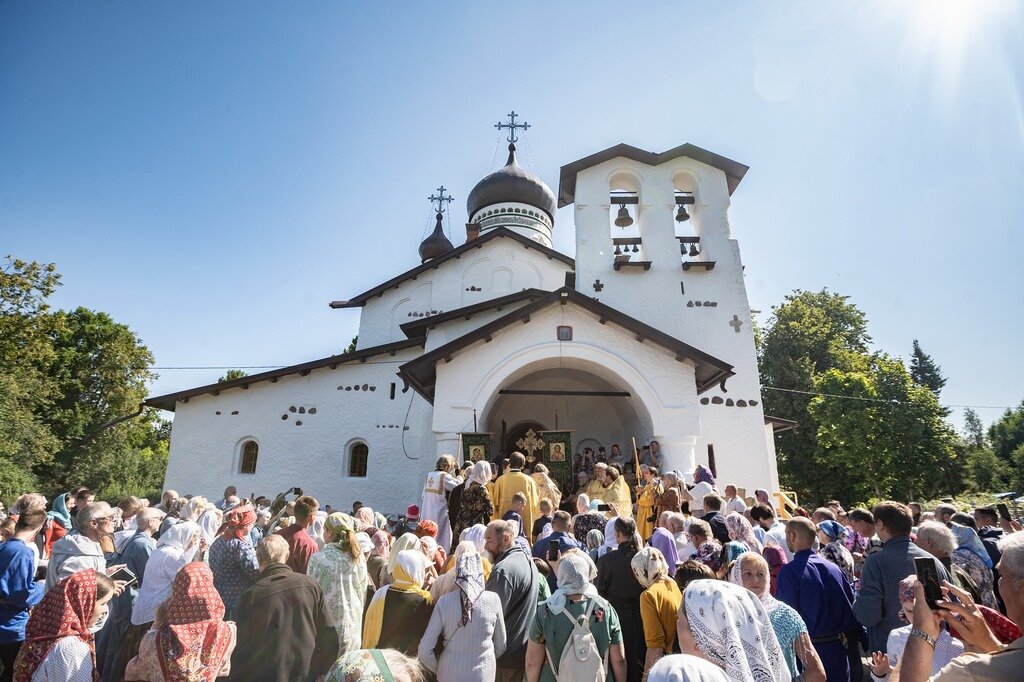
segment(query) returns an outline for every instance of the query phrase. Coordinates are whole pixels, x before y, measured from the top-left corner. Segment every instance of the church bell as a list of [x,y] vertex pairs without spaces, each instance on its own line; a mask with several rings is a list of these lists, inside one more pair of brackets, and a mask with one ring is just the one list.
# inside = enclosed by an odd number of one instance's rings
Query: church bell
[[633,220],[624,204],[620,204],[614,224],[618,227],[623,228],[627,227],[633,224]]
[[675,218],[676,222],[684,222],[690,219],[690,216],[687,211],[684,204],[680,204],[677,211]]

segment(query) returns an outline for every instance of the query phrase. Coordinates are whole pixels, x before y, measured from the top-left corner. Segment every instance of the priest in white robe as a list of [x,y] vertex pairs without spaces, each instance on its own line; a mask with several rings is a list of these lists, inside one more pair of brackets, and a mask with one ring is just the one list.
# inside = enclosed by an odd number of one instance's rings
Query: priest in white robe
[[427,475],[422,495],[421,514],[421,519],[434,521],[438,527],[436,542],[441,547],[451,547],[452,534],[449,516],[447,498],[448,493],[463,482],[463,477],[452,475],[456,468],[455,459],[450,455],[441,455],[436,464],[436,470]]

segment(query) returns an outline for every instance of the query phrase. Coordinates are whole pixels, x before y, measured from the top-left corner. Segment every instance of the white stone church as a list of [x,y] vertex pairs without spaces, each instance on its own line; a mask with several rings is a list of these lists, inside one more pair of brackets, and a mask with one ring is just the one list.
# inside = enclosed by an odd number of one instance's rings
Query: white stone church
[[[490,434],[489,459],[511,452],[526,431],[570,430],[572,452],[622,445],[658,440],[668,468],[690,473],[697,462],[712,466],[720,484],[779,490],[773,432],[793,425],[763,415],[751,317],[738,245],[727,220],[730,201],[748,167],[690,144],[655,154],[622,143],[561,167],[558,199],[541,179],[518,165],[511,143],[507,165],[482,179],[468,195],[465,243],[455,247],[443,233],[440,211],[436,229],[420,246],[421,265],[330,306],[362,309],[355,351],[150,399],[146,404],[175,412],[165,488],[219,497],[226,485],[236,485],[240,495],[278,493],[294,485],[339,509],[358,499],[385,512],[398,512],[419,499],[422,483],[440,453],[460,453],[465,433]],[[551,248],[556,207],[575,205],[575,259]]]

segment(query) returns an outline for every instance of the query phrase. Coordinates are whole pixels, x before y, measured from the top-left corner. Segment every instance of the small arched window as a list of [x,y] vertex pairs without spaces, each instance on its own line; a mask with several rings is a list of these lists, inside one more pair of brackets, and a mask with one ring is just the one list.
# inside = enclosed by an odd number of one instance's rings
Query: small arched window
[[348,466],[348,477],[367,477],[368,457],[369,450],[367,444],[360,442],[352,444],[349,451]]
[[255,474],[257,465],[258,453],[259,448],[257,443],[253,440],[248,440],[242,445],[240,464],[240,474]]

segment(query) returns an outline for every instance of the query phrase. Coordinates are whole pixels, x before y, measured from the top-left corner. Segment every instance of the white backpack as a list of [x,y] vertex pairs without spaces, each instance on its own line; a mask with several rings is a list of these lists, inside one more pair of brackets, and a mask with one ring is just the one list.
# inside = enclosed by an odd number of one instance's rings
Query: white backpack
[[557,670],[553,666],[550,651],[547,658],[556,679],[560,682],[604,682],[606,678],[606,659],[600,655],[595,638],[590,630],[590,618],[596,604],[596,600],[591,599],[587,611],[576,620],[567,610],[563,610],[563,615],[573,623],[573,629],[561,654]]

